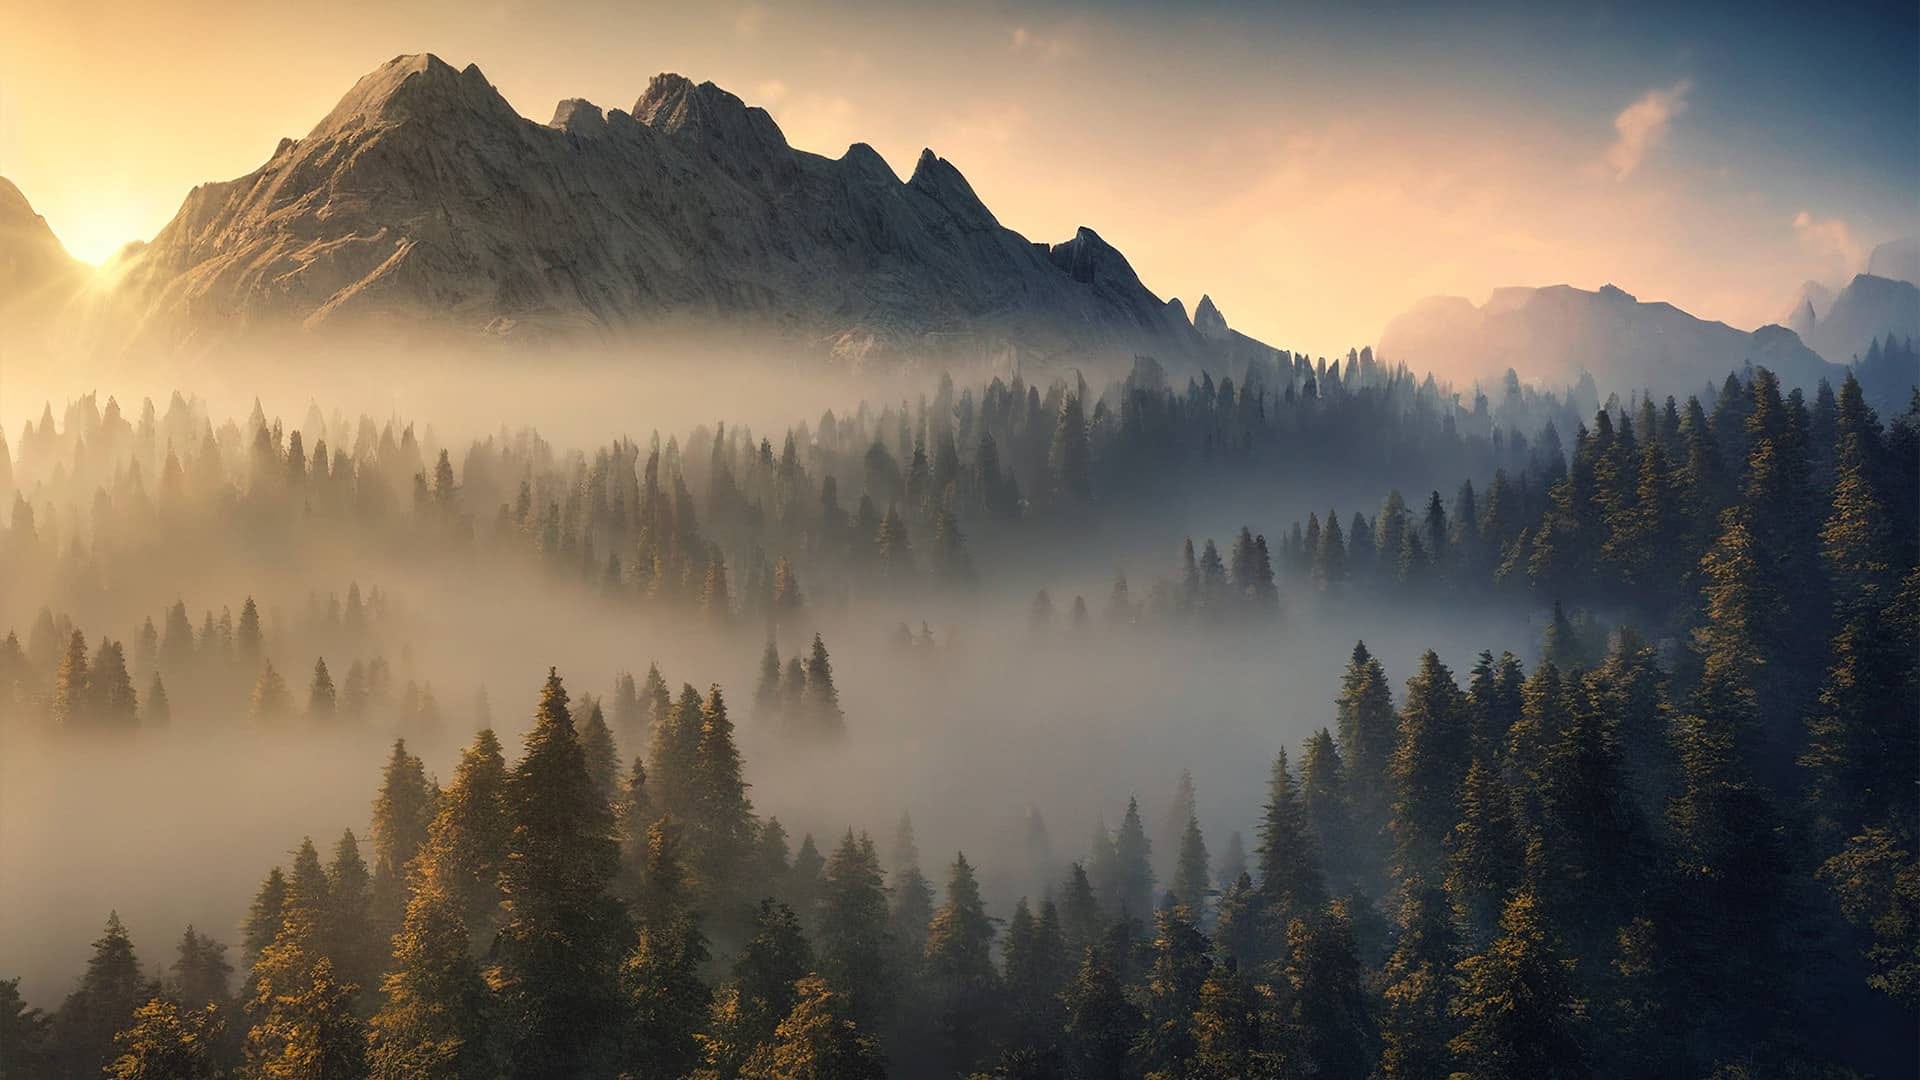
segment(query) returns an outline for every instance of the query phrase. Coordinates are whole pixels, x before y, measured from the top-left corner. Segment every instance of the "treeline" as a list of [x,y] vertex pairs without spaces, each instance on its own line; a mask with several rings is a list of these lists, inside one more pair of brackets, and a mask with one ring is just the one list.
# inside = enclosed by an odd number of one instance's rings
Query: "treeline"
[[[374,586],[364,599],[357,583],[350,583],[343,603],[338,593],[310,593],[304,614],[271,625],[252,596],[245,597],[237,617],[230,606],[204,610],[197,630],[183,599],[164,610],[158,623],[149,615],[127,640],[105,636],[90,651],[85,633],[67,613],[42,607],[22,643],[16,629],[0,640],[0,723],[67,731],[166,727],[175,713],[202,722],[211,717],[245,717],[255,724],[272,725],[304,716],[318,722],[375,722],[421,732],[437,728],[441,719],[431,684],[413,678],[408,645],[399,641],[403,684],[398,687],[386,654],[401,622],[381,587]],[[349,658],[337,681],[325,657]]]
[[670,691],[658,668],[615,700],[623,717],[642,710],[648,753],[624,766],[599,702],[575,708],[551,673],[520,759],[510,767],[490,730],[476,736],[444,789],[397,743],[374,805],[369,858],[349,831],[325,859],[310,840],[263,881],[243,931],[237,992],[222,947],[189,929],[167,980],[150,980],[113,919],[77,989],[50,1018],[24,1008],[13,984],[0,984],[0,1027],[27,1075],[210,1076],[222,1068],[273,1077],[688,1076],[722,1078],[976,1075],[1007,1078],[1387,1076],[1800,1075],[1838,1067],[1899,1068],[1911,1050],[1920,988],[1912,718],[1920,700],[1920,588],[1911,574],[1887,608],[1887,681],[1835,676],[1830,694],[1854,694],[1815,736],[1804,803],[1761,778],[1756,676],[1722,621],[1697,680],[1675,676],[1632,632],[1619,632],[1590,669],[1481,653],[1464,685],[1429,651],[1399,697],[1364,643],[1353,649],[1332,725],[1276,757],[1250,854],[1236,831],[1212,860],[1186,777],[1161,832],[1161,878],[1137,802],[1039,897],[1021,899],[1002,923],[987,912],[972,861],[957,855],[936,894],[904,821],[886,862],[869,836],[849,829],[827,854],[752,811],[723,692]]
[[726,423],[640,443],[625,438],[586,452],[559,452],[533,431],[502,432],[457,451],[400,419],[325,417],[314,407],[296,429],[256,405],[248,418],[214,423],[201,402],[175,394],[162,412],[149,400],[129,419],[114,398],[79,397],[57,421],[50,405],[19,433],[17,463],[0,439],[0,496],[13,506],[0,546],[4,584],[49,590],[52,603],[79,609],[100,602],[128,569],[212,562],[240,552],[321,550],[332,540],[384,554],[439,561],[478,549],[518,555],[628,601],[703,606],[755,626],[778,620],[798,596],[802,572],[817,598],[837,604],[852,594],[963,587],[985,571],[974,551],[1002,549],[1001,539],[1085,528],[1094,509],[1110,520],[1164,512],[1208,491],[1313,481],[1367,486],[1514,466],[1531,456],[1528,434],[1569,407],[1510,379],[1498,404],[1477,392],[1469,405],[1433,381],[1375,361],[1365,349],[1332,364],[1284,355],[1250,362],[1236,379],[1201,377],[1176,390],[1151,360],[1097,393],[1082,381],[1030,385],[1017,376],[959,390],[945,378],[931,397],[828,414],[771,438]]
[[[1392,490],[1372,517],[1356,511],[1345,527],[1337,510],[1295,524],[1279,546],[1277,564],[1290,579],[1329,593],[1347,589],[1470,600],[1504,593],[1583,607],[1606,607],[1665,633],[1685,633],[1705,612],[1704,590],[1714,578],[1709,557],[1735,526],[1767,546],[1758,554],[1776,600],[1798,613],[1827,611],[1842,570],[1822,557],[1822,546],[1865,499],[1873,503],[1872,560],[1894,569],[1915,566],[1920,547],[1920,401],[1914,401],[1888,428],[1867,404],[1859,381],[1850,374],[1837,393],[1823,381],[1809,403],[1798,389],[1785,393],[1770,371],[1761,369],[1729,377],[1708,408],[1696,397],[1601,409],[1576,429],[1570,454],[1561,454],[1555,431],[1542,436],[1550,450],[1517,474],[1498,470],[1483,490],[1468,479],[1449,500],[1435,490],[1417,507]],[[1806,637],[1817,640],[1826,624],[1819,618],[1798,620]]]

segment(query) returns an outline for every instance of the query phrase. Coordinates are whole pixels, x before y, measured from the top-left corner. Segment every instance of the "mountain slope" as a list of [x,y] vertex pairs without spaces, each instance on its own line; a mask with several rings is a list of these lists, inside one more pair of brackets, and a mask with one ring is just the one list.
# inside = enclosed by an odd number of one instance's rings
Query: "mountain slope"
[[1201,356],[1205,343],[1185,317],[1144,288],[1123,256],[1089,229],[1048,249],[1001,226],[953,165],[926,151],[905,183],[864,143],[835,160],[792,149],[769,114],[710,84],[658,75],[629,112],[564,100],[547,126],[520,117],[473,66],[459,72],[432,55],[398,57],[362,79],[304,139],[284,141],[265,164],[244,178],[196,187],[172,222],[126,268],[119,305],[147,336],[197,343],[287,325],[320,332],[393,320],[459,334],[614,334],[662,322],[714,320],[769,329],[853,360],[939,351],[978,353],[1010,347],[1041,356],[1109,356],[1122,362],[1141,350],[1179,361]]
[[1910,282],[1868,274],[1856,275],[1840,292],[1826,315],[1816,321],[1807,337],[1807,343],[1828,359],[1838,363],[1849,363],[1865,355],[1872,342],[1891,334],[1898,339],[1920,336],[1920,288]]
[[1389,322],[1380,339],[1380,356],[1420,369],[1430,368],[1462,380],[1491,381],[1512,367],[1522,378],[1562,386],[1576,381],[1581,371],[1591,371],[1602,386],[1680,394],[1694,391],[1748,362],[1769,367],[1790,385],[1807,385],[1840,373],[1782,326],[1768,326],[1749,334],[1722,323],[1701,320],[1667,303],[1643,302],[1611,285],[1592,292],[1561,285],[1542,288],[1497,289],[1483,306],[1458,297],[1431,297]]
[[85,267],[69,256],[44,219],[34,211],[28,200],[13,183],[0,176],[0,310],[12,311],[23,306],[42,303],[71,289],[84,277]]

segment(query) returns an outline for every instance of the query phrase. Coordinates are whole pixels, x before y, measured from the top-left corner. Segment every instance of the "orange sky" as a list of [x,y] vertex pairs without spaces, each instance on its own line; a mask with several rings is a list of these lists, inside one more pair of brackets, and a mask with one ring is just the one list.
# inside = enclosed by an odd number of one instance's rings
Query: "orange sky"
[[923,145],[954,161],[1007,226],[1052,242],[1088,223],[1128,254],[1151,289],[1193,302],[1210,291],[1232,324],[1278,345],[1328,352],[1373,340],[1387,319],[1428,293],[1483,296],[1499,284],[1609,283],[1746,327],[1777,316],[1800,280],[1854,271],[1873,242],[1912,228],[1912,203],[1734,110],[1728,78],[1684,42],[1626,60],[1521,63],[1477,51],[1488,32],[1440,25],[1398,35],[1331,23],[1273,21],[1225,3],[1174,16],[1143,6],[1080,9],[1065,5],[635,5],[586,0],[561,8],[506,0],[468,4],[125,3],[120,0],[0,0],[0,173],[15,181],[77,256],[96,261],[169,220],[192,184],[244,174],[265,159],[281,136],[303,134],[361,74],[398,52],[433,51],[458,67],[474,61],[524,115],[545,122],[559,98],[582,95],[605,107],[629,107],[657,70],[716,82],[771,111],[794,145],[836,156],[852,141],[869,141],[904,175]]

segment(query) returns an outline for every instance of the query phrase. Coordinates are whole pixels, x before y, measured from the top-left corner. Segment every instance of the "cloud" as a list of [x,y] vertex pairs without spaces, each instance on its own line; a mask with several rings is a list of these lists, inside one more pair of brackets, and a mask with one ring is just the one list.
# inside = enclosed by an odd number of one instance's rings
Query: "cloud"
[[1843,280],[1864,264],[1866,253],[1864,247],[1856,240],[1848,223],[1841,218],[1817,218],[1810,211],[1802,209],[1792,220],[1792,226],[1802,249],[1820,262],[1821,272],[1832,280]]
[[1037,32],[1023,25],[1013,28],[1010,38],[1011,51],[1036,56],[1048,62],[1077,57],[1081,51],[1080,36],[1074,27],[1062,26],[1046,33]]
[[1616,180],[1623,180],[1638,168],[1648,153],[1665,141],[1674,118],[1686,110],[1692,85],[1691,79],[1684,79],[1670,87],[1649,90],[1615,117],[1616,138],[1604,154],[1605,163],[1613,170]]

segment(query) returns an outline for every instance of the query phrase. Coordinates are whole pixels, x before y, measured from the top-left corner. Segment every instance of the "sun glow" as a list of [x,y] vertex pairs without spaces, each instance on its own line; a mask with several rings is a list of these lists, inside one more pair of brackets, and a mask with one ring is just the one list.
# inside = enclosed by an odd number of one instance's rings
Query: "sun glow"
[[147,224],[134,208],[102,203],[78,215],[56,220],[48,214],[50,225],[70,255],[76,259],[97,267],[105,264],[127,244],[141,238]]

